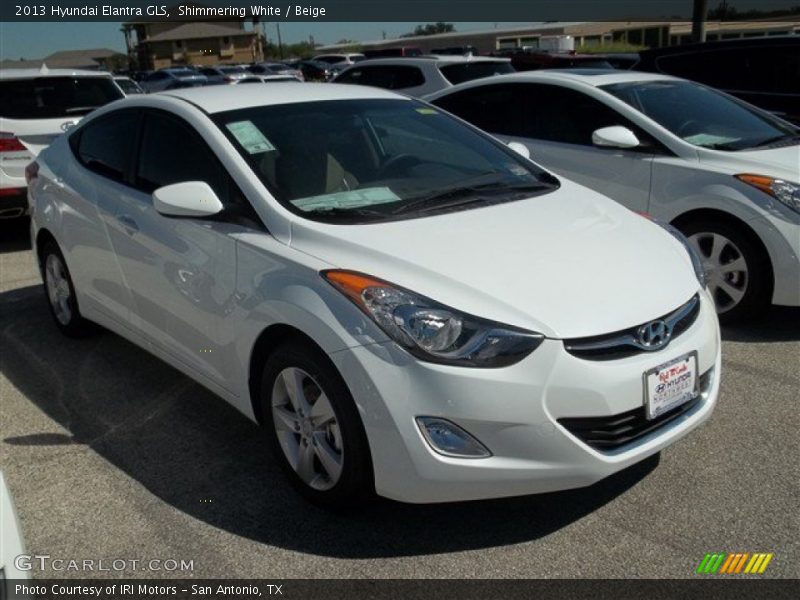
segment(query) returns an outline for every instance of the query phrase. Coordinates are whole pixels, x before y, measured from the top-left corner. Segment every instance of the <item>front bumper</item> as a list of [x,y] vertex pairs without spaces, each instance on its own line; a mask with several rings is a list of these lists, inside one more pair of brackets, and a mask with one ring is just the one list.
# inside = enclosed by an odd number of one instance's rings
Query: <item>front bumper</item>
[[747,222],[765,244],[773,267],[774,283],[774,288],[772,300],[773,304],[785,306],[800,306],[800,224],[789,220],[774,218],[761,217]]
[[[663,449],[705,421],[712,412],[719,393],[720,353],[719,329],[712,302],[701,293],[701,310],[693,325],[662,350],[612,361],[584,360],[567,353],[561,340],[549,339],[521,363],[502,369],[473,369],[419,362],[391,343],[362,346],[334,353],[331,357],[351,389],[364,422],[372,454],[377,492],[383,496],[411,503],[459,501],[530,494],[588,486]],[[617,415],[644,405],[642,374],[651,368],[690,351],[698,351],[698,374],[714,371],[701,400],[681,416],[630,443],[610,451],[599,451],[584,443],[557,422],[561,418]],[[442,417],[462,427],[493,452],[489,458],[454,458],[435,453],[424,440],[414,420],[418,416]]]

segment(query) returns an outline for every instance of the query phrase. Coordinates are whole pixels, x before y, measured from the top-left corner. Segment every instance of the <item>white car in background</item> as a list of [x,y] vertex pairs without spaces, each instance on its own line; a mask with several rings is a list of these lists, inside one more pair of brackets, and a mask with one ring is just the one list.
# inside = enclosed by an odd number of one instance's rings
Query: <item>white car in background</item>
[[427,97],[428,101],[501,138],[526,144],[536,162],[614,199],[630,208],[671,224],[686,235],[702,258],[720,317],[729,321],[755,316],[770,304],[800,306],[800,129],[760,109],[700,84],[664,75],[621,71],[572,69],[522,73],[470,83]]
[[28,598],[17,594],[13,587],[13,580],[26,580],[30,578],[29,571],[20,569],[16,561],[17,557],[24,555],[26,551],[20,525],[12,497],[2,472],[0,470],[0,589],[0,598]]
[[54,139],[76,124],[85,115],[106,103],[125,97],[110,74],[91,71],[43,68],[39,69],[0,69],[0,218],[12,218],[24,215],[27,211],[25,167]]
[[342,71],[332,81],[338,83],[363,85],[393,90],[411,96],[420,97],[449,88],[464,82],[486,77],[515,72],[508,58],[461,56],[422,56],[378,59],[363,61]]
[[406,502],[436,502],[507,496],[585,486],[656,453],[704,422],[713,410],[719,391],[720,347],[718,321],[697,260],[684,238],[576,183],[559,179],[488,135],[417,99],[356,85],[276,83],[267,95],[257,85],[217,86],[132,97],[96,113],[44,151],[31,167],[32,235],[55,325],[66,335],[85,335],[92,320],[146,348],[264,425],[276,458],[300,493],[321,504],[348,506],[374,492]]
[[313,57],[312,60],[326,63],[332,65],[351,65],[366,59],[365,55],[360,53],[334,53],[332,54],[324,54]]

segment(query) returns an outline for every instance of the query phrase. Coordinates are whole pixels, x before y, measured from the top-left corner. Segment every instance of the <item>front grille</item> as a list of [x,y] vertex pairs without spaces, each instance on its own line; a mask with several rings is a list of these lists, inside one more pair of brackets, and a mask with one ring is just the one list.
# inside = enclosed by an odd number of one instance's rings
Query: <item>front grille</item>
[[652,420],[648,420],[646,416],[646,410],[644,406],[616,415],[600,417],[591,417],[563,418],[556,421],[572,434],[588,445],[600,451],[611,451],[633,442],[651,432],[660,428],[684,414],[690,411],[700,402],[711,387],[713,372],[713,367],[700,376],[698,387],[700,394],[692,400]]
[[[565,348],[569,353],[580,358],[591,360],[613,360],[627,357],[654,350],[644,347],[638,340],[639,325],[631,328],[607,334],[589,337],[568,339],[563,340]],[[668,343],[656,349],[660,350],[664,348],[673,340],[682,334],[695,322],[700,310],[700,299],[699,294],[695,294],[689,301],[677,309],[666,315],[660,317],[670,329],[671,333]]]

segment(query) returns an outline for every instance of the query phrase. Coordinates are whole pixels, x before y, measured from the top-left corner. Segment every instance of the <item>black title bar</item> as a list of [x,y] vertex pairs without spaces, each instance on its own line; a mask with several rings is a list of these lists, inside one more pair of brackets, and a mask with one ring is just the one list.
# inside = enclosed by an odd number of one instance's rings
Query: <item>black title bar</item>
[[[141,21],[222,20],[258,19],[263,21],[398,22],[476,21],[483,22],[514,21],[526,22],[559,21],[670,21],[691,20],[694,1],[690,0],[618,0],[614,1],[574,0],[567,2],[551,0],[308,0],[297,3],[286,0],[262,2],[258,0],[204,0],[182,8],[185,3],[151,0],[1,0],[0,5],[0,21]],[[736,14],[736,18],[778,18],[800,14],[797,0],[728,0],[724,5],[727,14]],[[709,9],[716,9],[717,1],[709,0]]]

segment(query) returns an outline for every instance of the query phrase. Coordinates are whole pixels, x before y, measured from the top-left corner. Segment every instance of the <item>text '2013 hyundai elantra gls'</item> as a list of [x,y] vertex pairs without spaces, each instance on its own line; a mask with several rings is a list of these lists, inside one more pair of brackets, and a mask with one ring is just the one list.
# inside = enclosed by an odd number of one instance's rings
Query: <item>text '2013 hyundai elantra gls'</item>
[[276,84],[268,90],[200,88],[125,99],[98,110],[52,144],[28,169],[34,243],[56,325],[67,335],[83,335],[95,322],[137,343],[218,394],[265,428],[276,456],[297,490],[318,504],[347,505],[377,494],[406,502],[438,502],[518,495],[586,486],[661,450],[709,418],[719,390],[720,340],[714,305],[704,288],[702,266],[679,235],[570,180],[559,179],[486,134],[426,104],[382,90],[329,84]]

